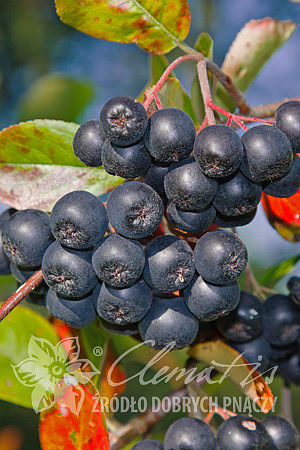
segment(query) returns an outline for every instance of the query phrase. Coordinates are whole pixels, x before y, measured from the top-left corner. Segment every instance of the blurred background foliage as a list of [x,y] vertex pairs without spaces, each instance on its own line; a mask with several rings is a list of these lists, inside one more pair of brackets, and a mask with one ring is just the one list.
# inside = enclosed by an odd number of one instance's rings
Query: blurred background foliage
[[[127,95],[138,96],[146,83],[149,75],[149,56],[133,44],[127,45],[97,40],[61,23],[56,14],[53,0],[11,0],[1,3],[0,26],[0,129],[19,121],[41,118],[52,118],[79,122],[98,117],[101,106],[106,100],[115,95]],[[214,58],[217,63],[221,64],[228,48],[237,33],[247,21],[269,16],[283,20],[291,19],[299,23],[300,5],[286,0],[189,0],[192,14],[192,26],[187,41],[190,45],[194,44],[199,34],[204,31],[210,33],[214,40]],[[247,93],[247,99],[253,105],[275,101],[299,95],[300,67],[299,63],[300,33],[298,28],[290,40],[276,53],[260,74]],[[241,229],[240,234],[247,246],[256,273],[260,276],[271,266],[299,252],[299,244],[293,244],[284,240],[269,226],[261,207],[255,219],[250,225]],[[35,449],[40,448],[37,435],[38,418],[33,411],[1,401],[0,410],[0,450]],[[195,73],[191,64],[175,70],[184,87],[189,91]],[[0,300],[4,300],[16,287],[11,277],[2,277],[0,281]],[[293,391],[296,424],[300,427],[300,400],[299,389]],[[138,396],[146,393],[137,391],[137,384],[128,383],[125,394]],[[130,358],[125,365],[129,375],[137,369]],[[156,386],[158,396],[166,393],[166,386]],[[228,384],[225,395],[234,395],[232,384]],[[284,292],[286,278],[276,286]],[[159,434],[166,425],[164,420],[156,430]],[[180,54],[175,49],[167,57],[173,58]],[[279,391],[280,381],[275,381],[275,396]],[[295,267],[295,273],[300,273],[299,264]],[[122,422],[129,418],[124,416]],[[165,419],[170,422],[171,416]]]

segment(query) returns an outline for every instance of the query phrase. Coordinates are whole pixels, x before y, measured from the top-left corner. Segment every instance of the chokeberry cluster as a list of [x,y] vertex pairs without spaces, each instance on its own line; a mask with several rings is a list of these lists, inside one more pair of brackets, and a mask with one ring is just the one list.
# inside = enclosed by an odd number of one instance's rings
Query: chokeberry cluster
[[193,234],[198,234],[207,230],[212,223],[225,228],[246,225],[253,220],[263,192],[276,197],[287,198],[298,192],[300,185],[300,159],[297,153],[300,147],[300,101],[286,102],[278,108],[275,118],[275,126],[265,125],[256,126],[245,132],[242,138],[230,127],[220,124],[208,126],[197,134],[191,118],[181,110],[173,108],[159,109],[148,120],[146,112],[142,105],[130,97],[115,97],[106,103],[100,112],[100,122],[92,120],[83,124],[76,133],[73,145],[75,153],[84,164],[92,166],[103,166],[108,173],[128,179],[139,178],[145,183],[151,186],[160,196],[165,207],[167,219],[172,230]]
[[168,429],[165,435],[164,443],[156,440],[150,439],[143,440],[133,446],[131,450],[230,450],[246,450],[250,449],[265,450],[295,450],[299,448],[299,433],[295,427],[282,417],[276,416],[270,416],[261,421],[251,416],[243,415],[228,418],[222,423],[217,432],[216,437],[210,426],[202,420],[195,418],[189,418],[185,417],[175,421]]

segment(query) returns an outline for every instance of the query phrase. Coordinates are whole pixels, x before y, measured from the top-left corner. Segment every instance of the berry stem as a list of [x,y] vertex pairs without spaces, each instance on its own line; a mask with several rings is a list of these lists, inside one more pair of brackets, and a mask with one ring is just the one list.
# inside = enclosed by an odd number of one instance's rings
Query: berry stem
[[216,105],[210,100],[209,103],[210,108],[211,108],[222,114],[229,119],[230,118],[238,125],[246,131],[248,130],[248,127],[245,126],[243,122],[239,119],[239,116],[237,116],[231,113]]
[[258,283],[251,267],[249,263],[248,262],[245,271],[246,269],[246,277],[247,287],[249,284],[249,287],[252,286],[254,295],[256,295],[262,299],[263,301],[266,297],[263,287]]
[[161,103],[157,93],[155,93],[154,97],[156,104],[158,108],[159,109],[163,109],[163,107]]
[[210,88],[207,75],[207,68],[206,61],[204,60],[198,62],[197,67],[198,77],[204,103],[205,107],[205,111],[208,125],[213,125],[216,123],[215,120],[213,109],[211,106],[212,102]]
[[275,113],[279,106],[286,102],[295,100],[296,101],[300,101],[300,97],[297,97],[293,98],[286,98],[278,102],[268,103],[270,104],[259,105],[251,108],[250,112],[251,116],[257,117],[260,118],[271,117],[275,115]]
[[287,420],[291,423],[293,424],[292,409],[292,402],[290,386],[288,384],[284,384],[282,388],[281,394],[281,415]]
[[1,305],[0,310],[0,321],[2,321],[19,303],[39,285],[43,280],[42,270],[39,270],[33,274],[23,285],[18,288],[16,292]]
[[228,418],[236,416],[236,414],[229,410],[221,408],[222,407],[216,406],[218,407],[214,407],[208,414],[205,419],[206,424],[207,423],[210,423],[211,420],[215,413],[216,414],[217,414],[225,420],[230,419]]
[[144,107],[146,111],[147,111],[151,103],[156,97],[159,91],[162,87],[164,83],[167,79],[170,74],[174,69],[176,67],[183,62],[190,60],[194,61],[198,61],[202,59],[205,59],[203,55],[199,53],[192,53],[194,54],[189,54],[181,56],[174,60],[168,67],[162,75],[156,84],[153,88],[151,92],[148,96],[143,104]]
[[207,126],[208,122],[206,115],[205,117],[198,131],[197,130],[197,135],[199,134],[201,130]]

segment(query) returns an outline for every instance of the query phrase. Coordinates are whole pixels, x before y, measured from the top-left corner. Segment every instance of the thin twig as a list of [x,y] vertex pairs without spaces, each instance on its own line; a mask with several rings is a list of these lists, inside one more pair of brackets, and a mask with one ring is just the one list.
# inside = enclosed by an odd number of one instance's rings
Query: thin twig
[[254,295],[256,295],[260,297],[260,298],[264,300],[266,297],[262,287],[256,279],[256,278],[249,263],[248,262],[245,270],[246,272],[246,279],[247,277],[249,281],[251,286],[252,286]]
[[198,78],[201,89],[203,99],[205,107],[205,111],[208,125],[213,125],[216,123],[213,110],[211,106],[210,107],[211,100],[212,102],[210,88],[208,80],[207,73],[206,61],[200,61],[198,62],[197,66]]
[[29,294],[40,284],[43,280],[42,270],[38,270],[21,286],[18,289],[11,297],[4,302],[0,308],[0,322]]
[[291,423],[293,424],[292,410],[291,393],[290,387],[288,384],[284,384],[282,388],[281,395],[281,412],[283,417]]
[[300,97],[297,97],[293,98],[287,98],[280,101],[262,105],[254,106],[256,107],[251,107],[249,114],[250,115],[259,118],[273,117],[274,116],[276,111],[280,105],[286,102],[291,101],[300,101]]

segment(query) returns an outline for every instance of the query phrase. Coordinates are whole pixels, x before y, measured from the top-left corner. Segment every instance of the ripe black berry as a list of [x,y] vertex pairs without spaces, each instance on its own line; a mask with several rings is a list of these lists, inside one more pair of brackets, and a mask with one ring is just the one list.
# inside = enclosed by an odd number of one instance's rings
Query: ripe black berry
[[290,101],[281,105],[277,110],[275,114],[275,123],[278,128],[284,133],[285,133],[291,142],[293,149],[295,153],[300,153],[300,132],[299,134],[300,126],[300,101]]
[[270,297],[263,303],[263,311],[264,333],[268,341],[272,344],[280,347],[292,344],[298,340],[300,336],[300,308],[287,296],[278,294]]
[[271,450],[297,450],[299,447],[299,434],[297,430],[293,425],[283,418],[278,416],[267,416],[262,422],[268,433],[271,439]]
[[246,342],[259,336],[262,331],[262,323],[263,309],[262,304],[256,296],[242,290],[240,297],[240,301],[236,309],[223,319],[217,322],[217,327],[221,334],[227,339],[234,342]]
[[254,449],[265,450],[270,449],[270,438],[263,424],[259,421],[256,418],[244,415],[237,415],[239,416],[232,417],[223,422],[218,430],[217,437],[217,446],[218,450],[249,450]]
[[169,201],[173,202],[181,209],[187,211],[196,211],[200,212],[207,208],[214,198],[217,190],[217,182],[209,178],[204,175],[192,156],[171,165],[165,177],[164,181],[165,191]]
[[140,140],[143,136],[146,130],[148,121],[146,112],[142,104],[133,98],[126,96],[122,96],[118,97],[115,97],[109,100],[103,107],[100,114],[100,124],[104,132],[113,145],[120,146],[129,146]]
[[230,180],[219,183],[214,201],[214,205],[217,211],[223,215],[228,216],[235,216],[248,214],[254,210],[260,201],[262,194],[262,188],[249,180],[239,171]]
[[241,166],[241,170],[246,177],[257,183],[274,181],[285,176],[291,167],[293,160],[293,152],[290,142],[284,133],[274,126],[264,125],[260,125],[249,129],[242,137],[242,141],[244,146],[244,154]]
[[3,224],[2,233],[3,248],[6,254],[11,261],[20,266],[30,268],[38,267],[41,265],[43,254],[53,240],[53,238],[50,227],[49,215],[41,211],[33,209],[27,209],[15,213],[8,221]]
[[293,300],[296,304],[300,306],[300,278],[299,276],[295,276],[290,278],[287,284],[287,286],[290,292],[290,295]]
[[232,347],[234,347],[239,353],[243,354],[243,356],[250,364],[254,365],[259,363],[261,365],[256,369],[260,372],[265,372],[270,366],[271,357],[272,351],[269,343],[266,339],[263,334],[258,337],[250,341],[242,343],[231,343]]
[[3,224],[9,220],[9,218],[18,210],[12,209],[14,208],[10,208],[6,210],[0,215],[0,276],[10,275],[11,271],[10,266],[10,261],[5,252],[4,253],[2,238],[2,230]]
[[196,270],[204,279],[204,280],[214,284],[221,285],[229,284],[233,281],[242,273],[246,266],[248,257],[246,248],[244,244],[236,234],[222,230],[217,230],[207,233],[201,237],[197,243],[194,250],[194,255]]
[[164,450],[164,446],[163,446],[162,442],[156,440],[150,439],[145,439],[147,440],[143,440],[134,445],[131,450]]
[[208,424],[201,420],[200,419],[184,417],[174,422],[168,429],[165,436],[164,447],[165,450],[180,450],[184,449],[199,450],[216,450],[216,439],[213,432]]
[[286,358],[279,361],[279,372],[284,381],[288,383],[293,383],[297,385],[300,385],[300,357],[299,350],[298,348],[297,352]]
[[61,244],[69,248],[78,249],[89,249],[99,242],[104,235],[108,225],[108,220],[105,207],[98,197],[86,191],[74,191],[65,195],[59,199],[53,208],[50,218],[51,228],[52,232],[56,238]]
[[286,346],[282,347],[284,346],[279,347],[271,344],[271,359],[275,361],[280,361],[284,359],[289,357],[294,354],[297,353],[298,349],[298,343],[293,343],[293,344]]
[[145,142],[148,150],[152,157],[157,161],[164,163],[176,162],[190,155],[193,149],[196,131],[192,119],[184,112],[178,109],[172,108],[167,108],[155,112],[149,119],[149,125],[145,137]]
[[275,181],[264,186],[264,191],[266,194],[281,198],[286,198],[291,196],[297,193],[299,189],[300,185],[300,157],[294,154],[294,160],[292,165],[288,173],[284,177],[279,180]]
[[168,170],[169,165],[165,164],[160,164],[152,162],[149,168],[146,173],[142,176],[141,181],[142,181],[152,187],[158,194],[162,195],[165,193],[164,188],[164,178]]
[[75,154],[79,160],[83,162],[86,166],[97,167],[102,165],[102,153],[103,149],[108,142],[107,138],[104,133],[100,126],[99,122],[96,120],[91,120],[82,124],[77,131],[74,137],[73,142],[73,149]]
[[44,279],[48,286],[56,291],[59,295],[67,297],[76,298],[87,295],[96,286],[97,280],[96,274],[93,270],[91,262],[91,257],[92,255],[90,251],[78,251],[62,247],[60,243],[56,241],[45,252],[42,263],[42,270]]
[[177,237],[169,235],[161,236],[154,239],[146,246],[145,251],[146,258],[143,276],[147,284],[163,293],[170,293],[182,289],[188,285],[194,275],[195,269],[193,256],[193,252],[189,245],[183,240]]
[[144,141],[141,141],[129,147],[119,147],[108,145],[107,144],[103,150],[102,157],[104,169],[110,174],[115,176],[119,176],[126,179],[129,178],[136,178],[144,174],[150,166],[151,160],[150,156],[145,147]]
[[[36,271],[36,269],[29,269],[23,268],[18,266],[12,262],[11,261],[10,266],[11,273],[18,283],[21,285],[27,281]],[[45,295],[48,289],[48,287],[44,281],[33,291],[32,295],[33,294]]]
[[170,225],[180,230],[195,234],[204,232],[211,224],[214,220],[216,215],[216,211],[213,206],[207,207],[209,208],[201,212],[185,211],[180,210],[175,204],[176,203],[171,202],[167,207],[167,217]]
[[174,342],[174,347],[171,349],[179,349],[185,347],[194,341],[198,331],[198,321],[187,308],[182,297],[167,298],[155,297],[154,296],[152,305],[145,317],[141,322],[139,326],[139,331],[141,336],[144,341],[152,341],[150,342],[145,342],[154,349],[162,349],[169,343]]
[[215,320],[224,316],[237,307],[240,297],[240,291],[237,281],[225,286],[217,286],[204,281],[202,277],[195,275],[188,287],[184,289],[184,296],[186,304],[189,309],[199,320],[206,321],[210,321]]
[[137,242],[125,238],[115,233],[102,240],[93,254],[92,261],[93,268],[98,277],[109,286],[117,288],[122,288],[127,287],[136,282],[141,275],[145,264],[145,255],[142,246]]
[[219,124],[204,128],[196,137],[194,147],[194,155],[195,159],[205,174],[210,177],[217,178],[223,178],[228,176],[235,172],[240,166],[242,159],[243,149],[241,140],[235,131],[224,125]]
[[66,322],[69,326],[77,328],[81,328],[85,327],[91,323],[96,318],[96,314],[93,303],[93,292],[89,295],[80,299],[73,301],[59,296],[53,289],[49,289],[49,290],[46,296],[46,306],[50,314],[57,318]]
[[215,225],[216,225],[223,228],[231,228],[235,227],[244,226],[250,223],[254,220],[255,217],[257,212],[257,208],[254,209],[254,210],[249,213],[244,215],[232,216],[225,216],[218,212],[217,210],[216,215],[216,216],[214,220]]
[[135,239],[145,237],[151,234],[157,229],[161,222],[163,215],[163,204],[157,192],[149,186],[143,183],[135,181],[131,181],[122,184],[114,189],[109,195],[107,203],[107,210],[110,223],[118,233],[127,237]]
[[110,288],[103,283],[101,287],[97,302],[96,303],[96,309],[100,317],[108,322],[119,325],[124,325],[139,322],[145,316],[151,305],[152,301],[152,294],[151,290],[143,280],[141,280],[128,288],[118,289]]

